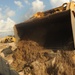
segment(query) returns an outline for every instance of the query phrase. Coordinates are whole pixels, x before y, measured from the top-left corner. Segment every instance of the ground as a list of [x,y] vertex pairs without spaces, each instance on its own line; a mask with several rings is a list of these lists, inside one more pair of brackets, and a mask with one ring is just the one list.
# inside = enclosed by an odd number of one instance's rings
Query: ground
[[[46,49],[41,46],[37,43],[33,41],[29,40],[26,41],[22,40],[24,41],[20,41],[16,46],[15,43],[5,43],[7,44],[3,43],[4,44],[0,43],[0,55],[9,62],[9,63],[11,67],[12,68],[20,74],[18,75],[75,75],[75,50],[58,50]],[[2,50],[10,46],[11,46],[12,46],[12,49],[13,53],[8,55],[9,56],[4,57],[1,52]]]

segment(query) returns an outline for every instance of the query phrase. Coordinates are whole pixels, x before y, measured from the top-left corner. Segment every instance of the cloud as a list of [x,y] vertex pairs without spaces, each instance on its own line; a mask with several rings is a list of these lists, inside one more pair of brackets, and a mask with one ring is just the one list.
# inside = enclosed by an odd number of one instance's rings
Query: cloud
[[14,35],[13,28],[13,27],[16,23],[11,19],[8,17],[6,21],[4,20],[0,20],[0,37],[6,36],[9,35]]
[[28,0],[24,0],[25,3],[30,5],[30,4]]
[[15,24],[15,22],[8,17],[6,21],[4,20],[0,20],[0,32],[13,31],[13,27]]
[[60,1],[56,0],[50,0],[50,5],[51,3],[52,7],[56,7],[61,5],[66,2],[69,2],[69,0],[58,0]]
[[2,8],[0,8],[0,20],[4,18],[2,12]]
[[0,11],[2,11],[2,8],[0,8]]
[[3,14],[0,12],[0,20],[4,18]]
[[40,0],[36,0],[31,3],[32,5],[32,6],[27,13],[26,12],[24,16],[22,16],[23,21],[24,20],[26,20],[33,16],[34,13],[43,11],[45,7],[44,3],[42,3],[44,2]]
[[10,9],[9,7],[4,11],[6,12],[6,16],[9,17],[11,17],[15,15],[15,11]]
[[32,6],[27,13],[26,12],[24,17],[23,15],[23,19],[26,20],[33,16],[34,13],[43,11],[45,7],[44,3],[42,3],[44,2],[40,0],[36,0],[32,2]]
[[21,1],[14,1],[15,4],[20,8],[24,7],[23,6]]
[[36,0],[32,2],[32,6],[33,12],[43,11],[45,7],[44,3],[42,2],[44,1]]
[[15,11],[11,9],[8,7],[1,9],[0,14],[0,21],[2,19],[6,19],[7,17],[11,17],[15,16]]

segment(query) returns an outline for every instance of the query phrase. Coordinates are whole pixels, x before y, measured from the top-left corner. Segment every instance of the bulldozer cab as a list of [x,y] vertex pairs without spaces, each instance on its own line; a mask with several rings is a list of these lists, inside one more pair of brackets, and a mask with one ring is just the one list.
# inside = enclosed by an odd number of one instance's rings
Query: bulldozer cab
[[[49,10],[39,13],[36,14],[26,21],[22,23],[18,24],[17,23],[14,27],[14,33],[17,40],[17,42],[21,40],[32,40],[36,42],[40,45],[44,47],[44,48],[53,49],[62,49],[66,47],[67,48],[71,49],[75,48],[75,2],[71,2],[69,3],[64,3],[62,6]],[[41,16],[42,14],[42,18]]]

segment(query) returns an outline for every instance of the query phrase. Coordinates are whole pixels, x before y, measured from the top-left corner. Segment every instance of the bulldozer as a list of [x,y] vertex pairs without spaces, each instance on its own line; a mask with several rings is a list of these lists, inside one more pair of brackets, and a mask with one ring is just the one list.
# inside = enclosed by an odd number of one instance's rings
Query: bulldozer
[[3,38],[0,40],[0,43],[7,43],[16,42],[16,40],[14,36],[7,36]]
[[21,40],[31,40],[37,42],[37,43],[45,48],[50,49],[61,49],[65,47],[69,46],[69,50],[70,48],[73,49],[75,48],[75,3],[74,1],[70,1],[72,2],[64,3],[64,4],[60,6],[46,11],[40,12],[38,12],[32,16],[32,17],[25,21],[21,23],[15,25],[14,28],[14,33],[16,38],[16,42],[19,42]]

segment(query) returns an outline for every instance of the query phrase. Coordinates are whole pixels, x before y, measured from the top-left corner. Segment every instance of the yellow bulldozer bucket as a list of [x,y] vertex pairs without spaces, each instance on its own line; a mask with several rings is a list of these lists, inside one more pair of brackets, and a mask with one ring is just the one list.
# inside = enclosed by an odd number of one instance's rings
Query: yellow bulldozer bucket
[[17,42],[20,40],[32,40],[36,42],[40,45],[41,45],[45,48],[56,49],[67,47],[69,44],[69,46],[71,45],[73,49],[75,46],[75,18],[74,20],[75,16],[75,3],[73,2],[69,2],[71,3],[65,3],[61,6],[47,11],[41,12],[39,12],[37,13],[28,20],[22,23],[18,24],[17,23],[14,27],[14,30],[15,36],[17,40]]

